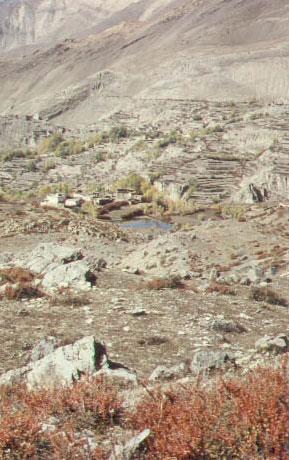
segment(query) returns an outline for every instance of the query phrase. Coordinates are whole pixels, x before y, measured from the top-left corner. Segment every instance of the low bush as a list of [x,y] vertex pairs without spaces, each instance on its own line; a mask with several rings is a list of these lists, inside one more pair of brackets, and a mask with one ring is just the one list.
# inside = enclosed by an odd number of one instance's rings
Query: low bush
[[289,453],[289,398],[288,359],[280,369],[272,369],[259,367],[245,377],[225,380],[221,379],[211,387],[198,382],[180,386],[174,389],[164,389],[150,390],[150,394],[140,403],[134,412],[129,415],[129,426],[140,431],[146,428],[151,429],[151,434],[147,441],[146,452],[145,456],[146,460],[215,460],[219,459],[262,460],[287,460]]
[[206,293],[215,293],[213,292],[223,295],[236,295],[236,293],[234,289],[228,285],[226,284],[212,283],[211,285],[206,288]]
[[8,282],[12,284],[13,284],[21,282],[27,283],[25,282],[30,282],[40,276],[36,276],[29,270],[24,269],[20,267],[15,266],[8,269],[1,269],[0,272],[1,280],[1,284],[4,284]]
[[[128,188],[132,189],[138,194],[142,193],[142,190],[144,186],[149,182],[140,175],[140,174],[133,172],[127,176],[122,178],[117,182],[112,185],[112,189],[115,190],[119,188]],[[151,184],[148,185],[151,186]]]
[[0,269],[1,285],[5,285],[5,289],[3,295],[9,300],[20,300],[24,298],[35,298],[42,297],[46,294],[38,287],[36,287],[33,283],[35,279],[42,279],[41,275],[37,275],[33,274],[30,270],[26,270],[20,267],[15,266],[8,269]]
[[2,161],[7,162],[5,161],[10,161],[14,159],[21,158],[25,158],[30,156],[31,154],[29,150],[24,151],[20,149],[15,149],[17,150],[11,150],[4,152],[1,153],[1,157]]
[[[19,459],[34,460],[72,460],[100,460],[104,458],[104,450],[99,447],[92,448],[81,433],[82,429],[90,429],[100,441],[106,430],[115,424],[118,424],[122,413],[121,410],[122,400],[119,395],[119,388],[100,378],[90,379],[86,378],[70,387],[59,387],[49,390],[41,390],[29,391],[24,387],[14,387],[12,392],[2,389],[0,408],[1,412],[0,423],[0,459],[11,460]],[[44,423],[49,423],[51,417],[55,419],[53,431],[46,431],[42,428]]]
[[267,287],[251,287],[249,298],[256,301],[260,302],[264,302],[268,303],[272,305],[287,306],[287,302],[286,299],[282,298],[279,294],[272,289]]
[[139,287],[141,289],[157,290],[168,289],[182,289],[186,288],[182,280],[177,276],[173,276],[169,278],[156,278],[154,279],[141,284]]
[[111,142],[116,142],[120,139],[129,137],[129,133],[128,129],[124,126],[123,125],[121,126],[116,126],[111,128],[108,134]]
[[179,132],[173,131],[171,133],[162,138],[155,143],[156,147],[162,149],[166,147],[171,144],[176,144],[174,143],[180,142],[181,138],[181,134]]
[[21,282],[14,286],[12,285],[7,285],[5,288],[4,292],[4,296],[9,300],[16,300],[27,299],[43,297],[45,296],[45,293],[39,288],[35,286],[34,286],[30,283],[25,283]]
[[34,160],[29,160],[26,164],[26,168],[28,172],[33,172],[37,171],[37,162]]
[[243,221],[246,217],[246,207],[241,205],[229,204],[225,204],[221,206],[217,206],[217,209],[221,211],[223,215],[230,217],[239,221]]
[[41,155],[48,153],[54,152],[60,143],[61,144],[64,140],[63,135],[59,132],[57,132],[52,135],[42,140],[38,146],[37,149],[38,154]]

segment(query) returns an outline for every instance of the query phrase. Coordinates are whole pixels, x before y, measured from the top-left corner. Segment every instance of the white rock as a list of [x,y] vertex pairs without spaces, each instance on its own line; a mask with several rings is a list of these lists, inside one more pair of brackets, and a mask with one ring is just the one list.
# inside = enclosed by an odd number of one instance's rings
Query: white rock
[[91,375],[95,374],[101,367],[106,365],[107,359],[105,345],[101,342],[97,342],[92,335],[77,341],[73,344],[58,348],[54,351],[36,362],[31,362],[28,366],[8,372],[0,377],[0,384],[12,384],[18,382],[27,383],[28,388],[43,387],[47,388],[59,385],[71,385],[74,381],[79,379],[82,374]]

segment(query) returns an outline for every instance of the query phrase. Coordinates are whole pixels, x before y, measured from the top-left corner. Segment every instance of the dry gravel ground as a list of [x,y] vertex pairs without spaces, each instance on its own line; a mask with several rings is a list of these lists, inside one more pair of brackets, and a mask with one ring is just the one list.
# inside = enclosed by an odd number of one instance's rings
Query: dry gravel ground
[[[16,301],[0,300],[0,362],[1,372],[21,366],[29,361],[29,351],[43,336],[54,335],[63,343],[73,342],[81,337],[93,334],[97,338],[105,341],[111,358],[137,371],[139,376],[147,378],[159,363],[168,366],[189,360],[196,350],[206,348],[227,351],[234,355],[240,365],[254,364],[261,356],[255,353],[255,341],[267,335],[289,334],[288,307],[258,302],[249,299],[251,287],[235,283],[230,286],[236,295],[223,295],[217,292],[206,293],[205,289],[210,283],[210,272],[216,265],[234,265],[223,275],[228,276],[244,263],[244,255],[250,262],[265,254],[264,258],[259,260],[264,267],[269,267],[278,260],[268,256],[268,252],[274,248],[282,248],[283,265],[279,267],[276,275],[272,276],[270,287],[288,301],[289,272],[288,245],[286,235],[281,232],[276,209],[273,218],[271,212],[256,207],[250,211],[255,218],[242,223],[233,219],[199,222],[186,232],[196,256],[192,263],[200,271],[190,280],[186,281],[187,286],[199,290],[167,289],[157,291],[138,288],[152,276],[148,273],[137,275],[121,270],[119,264],[122,258],[136,249],[146,238],[127,231],[125,239],[110,240],[105,236],[97,237],[76,235],[66,232],[8,234],[0,238],[0,251],[18,253],[25,249],[31,249],[41,242],[50,241],[56,244],[68,243],[80,246],[91,256],[102,257],[108,261],[107,268],[99,273],[96,287],[89,292],[67,293],[61,297]],[[215,320],[233,320],[240,328],[239,333],[214,329]],[[35,212],[23,209],[33,221],[36,217]],[[282,220],[286,229],[287,214],[283,212]],[[111,224],[105,224],[108,234]]]

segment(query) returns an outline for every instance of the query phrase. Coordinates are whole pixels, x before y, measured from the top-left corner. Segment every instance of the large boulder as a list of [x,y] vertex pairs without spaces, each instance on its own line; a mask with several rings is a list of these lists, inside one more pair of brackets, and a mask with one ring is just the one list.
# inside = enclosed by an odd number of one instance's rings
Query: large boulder
[[67,246],[59,246],[52,243],[45,243],[40,245],[28,254],[24,252],[14,263],[14,265],[27,269],[35,273],[43,275],[42,285],[46,291],[51,292],[59,288],[66,288],[70,287],[85,290],[89,289],[95,284],[96,278],[92,270],[91,264],[84,256],[80,250]]
[[222,351],[201,350],[196,352],[190,364],[190,370],[195,374],[203,373],[212,370],[221,369],[227,366],[227,364],[231,363],[232,361],[230,357],[227,353]]
[[176,276],[183,278],[190,278],[192,270],[192,265],[190,257],[191,243],[186,234],[181,232],[177,234],[168,234],[159,237],[143,245],[138,246],[138,247],[121,261],[121,269],[134,273],[146,273],[150,275],[161,277]]
[[8,372],[0,377],[0,384],[12,385],[14,383],[27,383],[28,388],[47,387],[45,388],[53,387],[57,385],[70,385],[77,380],[83,375],[92,375],[97,373],[107,362],[107,358],[106,349],[103,343],[96,341],[93,336],[88,336],[72,344],[60,347],[45,356],[37,361],[30,363],[23,368]]
[[282,333],[275,337],[272,337],[266,336],[260,339],[255,342],[255,348],[260,352],[271,352],[277,354],[286,353],[289,349],[289,340],[286,334]]

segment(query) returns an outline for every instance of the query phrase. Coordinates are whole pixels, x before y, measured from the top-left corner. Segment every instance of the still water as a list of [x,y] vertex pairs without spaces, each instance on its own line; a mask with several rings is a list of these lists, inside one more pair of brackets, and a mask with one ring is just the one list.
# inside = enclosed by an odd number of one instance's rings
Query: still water
[[174,230],[174,226],[163,221],[151,219],[149,218],[145,218],[143,219],[134,219],[130,221],[125,221],[118,224],[120,227],[125,228],[131,229],[137,231],[153,233],[161,233],[169,231]]

